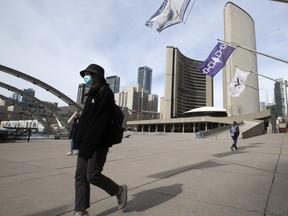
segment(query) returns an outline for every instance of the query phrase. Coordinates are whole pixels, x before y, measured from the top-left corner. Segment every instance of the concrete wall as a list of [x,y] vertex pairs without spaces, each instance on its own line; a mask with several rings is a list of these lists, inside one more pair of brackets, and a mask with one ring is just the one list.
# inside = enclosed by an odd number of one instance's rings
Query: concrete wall
[[163,106],[164,104],[163,113],[163,119],[170,119],[172,110],[171,111],[172,95],[172,89],[173,71],[173,47],[167,47],[166,50],[166,58],[165,77],[165,82],[164,97]]
[[[260,122],[254,126],[247,130],[243,132],[242,133],[242,139],[244,139],[260,135],[265,134],[265,125],[263,120],[262,122]],[[245,125],[245,122],[244,123]]]

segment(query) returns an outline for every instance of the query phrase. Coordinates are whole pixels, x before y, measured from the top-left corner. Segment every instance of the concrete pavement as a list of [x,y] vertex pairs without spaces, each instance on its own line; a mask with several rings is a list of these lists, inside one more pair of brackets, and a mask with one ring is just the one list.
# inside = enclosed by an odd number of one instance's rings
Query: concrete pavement
[[[226,138],[217,138],[195,139],[195,134],[134,134],[129,138],[124,138],[122,143],[111,148],[103,173],[119,183],[126,183],[128,187],[128,205],[122,212],[117,210],[116,197],[109,197],[106,193],[91,185],[91,206],[89,210],[89,216],[103,215],[130,215],[201,216],[219,215],[256,216],[281,216],[288,215],[288,134],[269,134],[246,139],[239,139],[239,151],[230,151],[231,140]],[[0,144],[0,200],[1,206],[0,215],[34,215],[72,215],[74,199],[74,179],[75,165],[77,156],[65,156],[68,149],[68,140],[31,140],[30,142],[20,141],[13,143]]]

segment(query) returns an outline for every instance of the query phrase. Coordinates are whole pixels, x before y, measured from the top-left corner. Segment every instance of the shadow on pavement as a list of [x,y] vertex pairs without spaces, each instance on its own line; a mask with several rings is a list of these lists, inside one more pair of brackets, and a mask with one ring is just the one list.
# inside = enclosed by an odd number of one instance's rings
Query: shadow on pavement
[[[231,149],[229,152],[225,152],[212,155],[212,156],[219,157],[223,157],[228,156],[234,154],[243,153],[247,153],[247,151],[242,151],[250,148],[257,148],[257,146],[250,145],[252,146],[238,146],[238,150],[231,151]],[[259,142],[258,144],[260,144]],[[230,150],[230,147],[229,148]]]
[[[152,208],[159,205],[172,199],[181,193],[182,193],[182,184],[172,184],[174,185],[160,187],[152,189],[146,191],[142,191],[133,195],[132,196],[132,200],[128,201],[127,205],[123,213],[136,212],[142,212]],[[96,215],[98,216],[107,216],[119,210],[116,208],[112,208],[110,209],[105,211],[99,214]]]
[[35,213],[31,213],[28,215],[25,216],[39,216],[48,215],[46,216],[51,215],[58,216],[63,214],[64,213],[71,212],[71,209],[69,209],[69,207],[72,208],[70,207],[72,206],[67,205],[59,207],[51,209],[50,209]]
[[213,167],[227,165],[223,163],[221,163],[210,161],[204,161],[199,163],[186,166],[177,168],[175,169],[165,171],[148,176],[147,177],[163,179],[163,178],[167,178],[181,173],[186,172],[192,169],[197,169],[208,168]]

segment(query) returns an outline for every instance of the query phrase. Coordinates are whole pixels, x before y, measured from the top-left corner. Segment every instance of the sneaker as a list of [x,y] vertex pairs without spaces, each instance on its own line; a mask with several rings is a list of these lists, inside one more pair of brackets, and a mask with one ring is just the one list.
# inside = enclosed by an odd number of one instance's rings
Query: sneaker
[[79,152],[77,150],[73,152],[73,155],[78,155]]
[[72,155],[73,153],[72,152],[68,152],[67,154],[66,152],[66,156]]
[[86,212],[78,211],[74,213],[74,216],[89,216],[87,210]]
[[124,184],[119,186],[122,187],[122,193],[120,195],[116,195],[118,204],[118,208],[119,210],[124,209],[127,203],[127,186]]

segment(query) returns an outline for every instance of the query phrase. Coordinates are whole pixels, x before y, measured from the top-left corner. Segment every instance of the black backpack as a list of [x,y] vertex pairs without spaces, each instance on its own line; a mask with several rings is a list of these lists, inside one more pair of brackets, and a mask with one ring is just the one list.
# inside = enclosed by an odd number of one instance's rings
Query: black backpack
[[[111,131],[110,136],[110,143],[113,144],[118,144],[122,142],[123,135],[125,128],[122,127],[123,122],[124,118],[124,115],[122,111],[118,105],[114,102],[114,112],[111,124],[109,130]],[[101,87],[100,90],[100,94],[101,94],[103,87]]]
[[111,134],[111,138],[112,144],[117,144],[122,142],[123,135],[124,131],[124,128],[122,126],[124,118],[124,115],[122,111],[118,105],[114,103],[114,114],[111,126],[112,133]]

